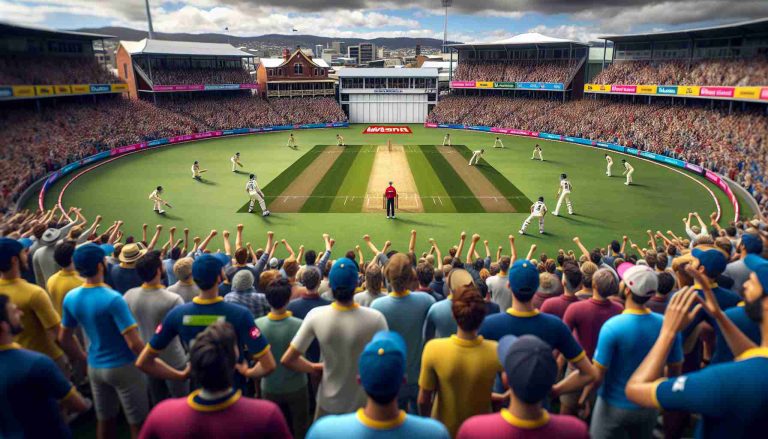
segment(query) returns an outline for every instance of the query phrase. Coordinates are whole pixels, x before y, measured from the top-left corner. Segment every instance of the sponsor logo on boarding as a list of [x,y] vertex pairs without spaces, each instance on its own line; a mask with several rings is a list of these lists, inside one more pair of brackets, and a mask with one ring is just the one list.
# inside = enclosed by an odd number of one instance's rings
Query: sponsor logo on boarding
[[365,134],[411,134],[412,130],[407,126],[383,126],[373,125],[368,127],[362,132]]

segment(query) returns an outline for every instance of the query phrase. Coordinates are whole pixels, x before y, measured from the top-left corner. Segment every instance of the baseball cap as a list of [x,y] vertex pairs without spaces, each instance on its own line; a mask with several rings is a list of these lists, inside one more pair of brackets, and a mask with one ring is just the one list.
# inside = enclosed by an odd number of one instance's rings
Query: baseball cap
[[618,266],[616,270],[620,278],[623,279],[625,272],[636,265],[630,262],[624,262]]
[[275,269],[277,268],[279,264],[279,260],[275,257],[272,257],[269,261],[269,267],[273,269]]
[[741,243],[745,248],[748,254],[761,254],[763,250],[763,243],[759,236],[752,234],[744,234],[741,238]]
[[503,336],[498,342],[497,351],[498,358],[506,373],[509,385],[516,397],[526,403],[531,404],[543,401],[547,396],[557,379],[558,369],[557,364],[552,353],[552,348],[545,342],[533,335],[525,335],[518,337],[512,335]]
[[755,254],[748,254],[744,260],[744,262],[748,269],[755,272],[761,285],[763,286],[764,290],[764,294],[768,293],[768,260],[765,259]]
[[711,278],[715,278],[721,274],[725,269],[727,265],[727,259],[724,253],[716,248],[694,248],[691,253],[700,263],[705,269],[706,275]]
[[473,278],[467,270],[458,268],[450,271],[448,275],[447,281],[448,291],[452,294],[459,290],[459,288],[469,285],[474,283]]
[[658,289],[658,276],[654,271],[654,270],[647,266],[636,265],[628,269],[624,272],[623,279],[625,284],[631,291],[634,294],[641,297],[645,297],[650,295]]
[[109,256],[113,254],[115,250],[115,247],[111,244],[101,244],[100,246],[107,256]]
[[105,255],[104,250],[99,246],[95,244],[89,243],[76,248],[72,258],[76,271],[83,273],[91,273],[96,274],[98,264],[103,262]]
[[391,331],[379,331],[365,347],[359,358],[358,367],[361,383],[366,393],[373,396],[388,396],[397,394],[406,372],[406,348],[405,341],[398,333]]
[[25,238],[21,238],[17,241],[22,245],[24,249],[28,249],[33,245],[33,241],[29,238],[23,237]]
[[23,244],[18,241],[14,239],[8,238],[0,238],[0,265],[6,266],[10,265],[10,261],[13,256],[18,256],[24,248]]
[[227,255],[226,254],[217,252],[212,255],[219,260],[222,264],[223,268],[230,264],[231,260],[231,258]]
[[193,263],[192,270],[192,275],[195,282],[199,285],[206,285],[211,286],[215,283],[216,279],[221,273],[221,271],[224,266],[219,258],[209,254],[205,254],[195,259]]
[[333,265],[329,274],[329,283],[332,290],[343,289],[353,290],[357,287],[358,277],[358,267],[355,262],[347,258],[339,258]]
[[537,290],[539,286],[539,273],[535,264],[527,260],[522,260],[514,263],[508,272],[509,286],[512,291],[516,293],[528,294],[533,295]]

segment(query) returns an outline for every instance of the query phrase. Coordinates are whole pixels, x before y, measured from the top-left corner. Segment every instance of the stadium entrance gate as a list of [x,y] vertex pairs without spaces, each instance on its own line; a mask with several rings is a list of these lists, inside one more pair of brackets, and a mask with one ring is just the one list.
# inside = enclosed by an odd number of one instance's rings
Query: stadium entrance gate
[[358,68],[341,70],[339,74],[340,84],[340,102],[351,123],[423,123],[432,107],[437,103],[437,69],[407,68],[398,69],[388,68]]

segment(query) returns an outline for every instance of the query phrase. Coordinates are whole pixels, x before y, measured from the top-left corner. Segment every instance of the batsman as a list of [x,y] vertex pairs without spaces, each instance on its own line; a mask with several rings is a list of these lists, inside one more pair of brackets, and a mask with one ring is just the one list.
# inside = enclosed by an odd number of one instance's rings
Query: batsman
[[393,187],[393,183],[394,182],[390,181],[388,186],[385,191],[383,200],[386,204],[387,218],[395,219],[395,210],[398,205],[398,197],[396,189]]

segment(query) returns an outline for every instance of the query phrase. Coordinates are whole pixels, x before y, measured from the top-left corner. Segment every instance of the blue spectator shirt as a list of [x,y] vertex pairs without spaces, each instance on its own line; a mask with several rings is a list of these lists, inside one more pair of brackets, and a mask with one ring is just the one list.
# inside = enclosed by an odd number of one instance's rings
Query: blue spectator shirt
[[306,438],[311,439],[363,438],[372,439],[380,438],[435,439],[449,439],[450,436],[445,426],[438,421],[431,419],[408,414],[402,411],[396,420],[388,421],[379,421],[368,418],[361,407],[356,413],[325,416],[317,420],[311,427]]

